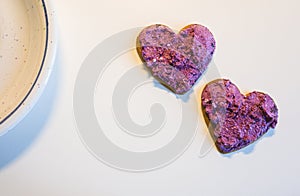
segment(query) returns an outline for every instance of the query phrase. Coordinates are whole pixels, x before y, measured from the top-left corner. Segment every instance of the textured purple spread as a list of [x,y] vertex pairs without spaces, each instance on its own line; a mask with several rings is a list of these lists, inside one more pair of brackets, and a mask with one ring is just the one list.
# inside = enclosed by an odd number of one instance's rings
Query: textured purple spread
[[222,79],[218,79],[208,84],[205,88],[202,94],[202,107],[212,135],[215,141],[216,146],[221,153],[229,153],[243,148],[257,140],[269,130],[269,128],[275,128],[278,118],[278,111],[277,107],[272,99],[269,95],[259,92],[251,92],[245,96],[241,94],[238,88],[228,80]]
[[137,49],[140,56],[152,73],[154,77],[158,79],[163,84],[177,94],[183,94],[190,90],[202,74],[203,74],[211,60],[215,49],[215,41],[213,35],[206,27],[196,24],[189,25],[185,27],[177,34],[172,31],[168,26],[157,24],[145,28],[139,35],[137,39]]

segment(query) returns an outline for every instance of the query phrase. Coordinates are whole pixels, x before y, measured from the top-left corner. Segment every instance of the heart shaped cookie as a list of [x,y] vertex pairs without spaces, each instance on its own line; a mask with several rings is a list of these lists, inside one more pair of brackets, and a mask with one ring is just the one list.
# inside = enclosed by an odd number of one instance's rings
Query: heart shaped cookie
[[228,80],[222,79],[218,79],[206,85],[202,94],[202,107],[206,121],[209,127],[211,134],[214,139],[217,149],[222,153],[229,153],[245,147],[262,137],[270,128],[275,128],[278,120],[278,109],[272,98],[268,95],[260,92],[251,92],[245,96],[241,94],[238,88]]
[[163,84],[177,94],[183,94],[190,90],[199,78],[205,71],[213,56],[215,48],[215,41],[211,32],[205,27],[198,24],[194,24],[186,26],[177,34],[172,31],[168,26],[157,24],[144,28],[137,38],[137,50],[141,58],[145,63],[147,67],[151,70],[153,76]]

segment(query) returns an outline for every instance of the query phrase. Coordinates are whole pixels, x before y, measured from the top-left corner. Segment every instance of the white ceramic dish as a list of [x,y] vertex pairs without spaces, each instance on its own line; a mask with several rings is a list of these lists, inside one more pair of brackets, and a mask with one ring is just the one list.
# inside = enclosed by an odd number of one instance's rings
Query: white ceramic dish
[[0,136],[15,126],[30,110],[39,97],[47,82],[52,68],[55,51],[55,45],[52,16],[52,12],[47,2],[43,0],[0,0]]

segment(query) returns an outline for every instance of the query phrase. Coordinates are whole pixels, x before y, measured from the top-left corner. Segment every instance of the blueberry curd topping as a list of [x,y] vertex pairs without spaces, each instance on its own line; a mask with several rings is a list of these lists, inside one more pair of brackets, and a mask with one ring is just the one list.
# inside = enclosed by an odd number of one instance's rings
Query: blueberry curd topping
[[142,30],[137,39],[137,49],[140,56],[152,73],[154,77],[158,79],[163,84],[177,94],[183,94],[190,90],[199,78],[205,71],[213,56],[216,44],[212,33],[205,27],[198,24],[194,24],[186,26],[177,34],[170,28],[164,25],[156,24],[157,25],[152,25]]
[[245,147],[257,140],[267,132],[271,128],[275,128],[278,120],[278,108],[270,96],[260,92],[251,92],[245,96],[241,94],[238,88],[228,80],[222,79],[218,79],[206,85],[202,94],[202,107],[207,120],[208,125],[215,142],[216,146],[221,153],[229,153]]

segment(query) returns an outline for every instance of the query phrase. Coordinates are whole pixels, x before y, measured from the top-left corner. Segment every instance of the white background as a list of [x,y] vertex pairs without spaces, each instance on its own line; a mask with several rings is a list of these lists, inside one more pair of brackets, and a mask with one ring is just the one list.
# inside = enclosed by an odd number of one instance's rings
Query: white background
[[[300,28],[300,4],[298,0],[255,0],[251,1],[231,0],[203,0],[164,1],[158,0],[141,1],[137,0],[115,1],[88,0],[86,1],[52,0],[58,28],[58,53],[54,71],[42,97],[29,115],[12,131],[0,138],[0,195],[7,196],[25,195],[74,196],[110,196],[129,195],[133,196],[174,195],[198,195],[300,195],[300,161],[298,153],[300,133],[299,126],[300,107],[298,102],[300,98],[299,88],[300,80],[299,74]],[[273,97],[279,108],[279,123],[274,133],[264,138],[254,145],[254,150],[247,154],[237,153],[229,157],[221,155],[214,149],[203,158],[199,157],[200,146],[207,130],[203,127],[197,131],[197,136],[188,150],[177,161],[166,167],[149,173],[130,173],[116,170],[101,163],[88,152],[78,136],[73,115],[72,98],[75,80],[81,64],[90,51],[103,40],[111,35],[131,28],[150,25],[154,23],[164,23],[175,29],[179,29],[190,23],[199,23],[209,27],[217,41],[217,50],[214,58],[222,77],[229,78],[244,92],[255,90],[264,91]],[[200,82],[197,89],[202,87]]]

